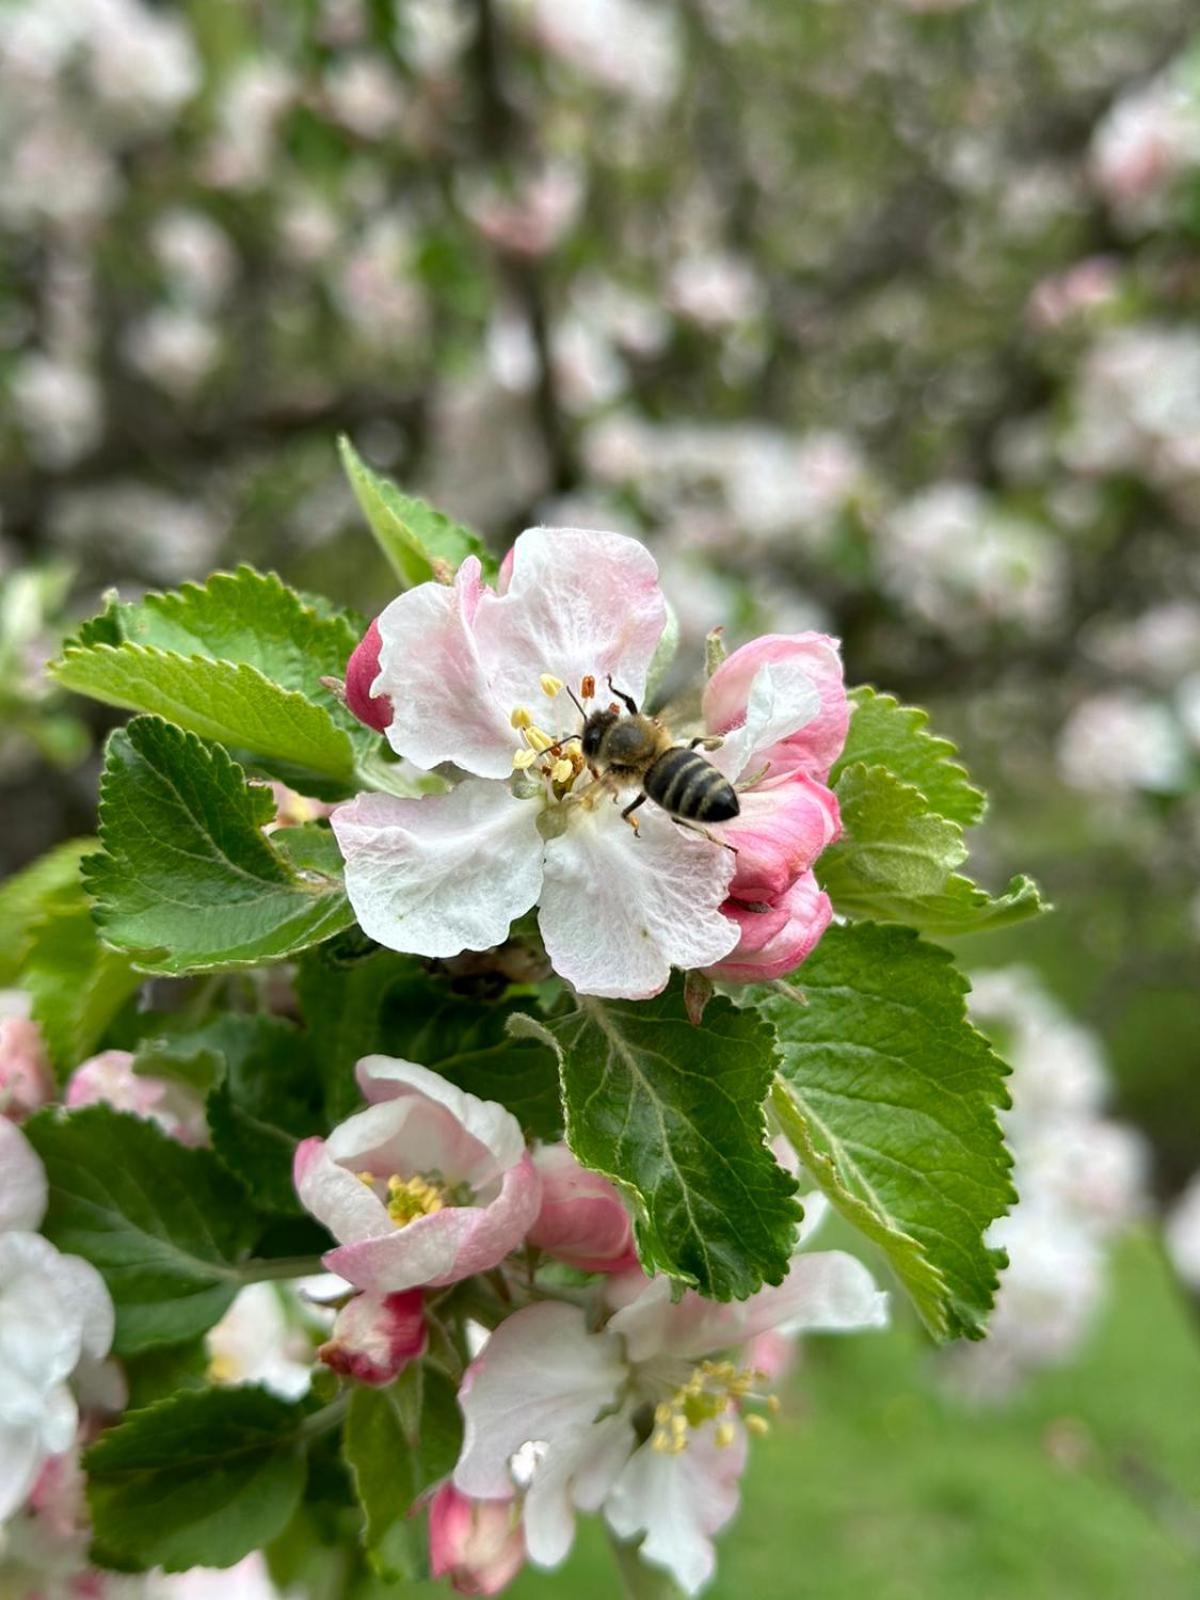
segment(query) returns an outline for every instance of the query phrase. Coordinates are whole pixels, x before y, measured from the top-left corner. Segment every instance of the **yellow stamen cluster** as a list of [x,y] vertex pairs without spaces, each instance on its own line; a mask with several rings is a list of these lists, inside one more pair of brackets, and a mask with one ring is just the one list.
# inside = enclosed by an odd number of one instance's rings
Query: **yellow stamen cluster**
[[[776,1397],[760,1392],[767,1375],[757,1370],[737,1367],[733,1362],[706,1360],[695,1367],[689,1380],[669,1400],[657,1404],[654,1415],[655,1429],[650,1442],[657,1453],[678,1454],[687,1448],[690,1433],[710,1421],[715,1423],[713,1438],[718,1448],[728,1448],[735,1442],[736,1431],[731,1413],[740,1415],[748,1404],[762,1404],[774,1413],[780,1407]],[[755,1412],[743,1416],[747,1429],[754,1434],[763,1435],[770,1428],[767,1419]]]
[[[443,1209],[447,1203],[448,1195],[444,1187],[419,1175],[404,1179],[394,1173],[386,1181],[388,1215],[397,1227],[402,1227],[422,1216],[431,1215]],[[379,1180],[371,1171],[361,1171],[355,1175],[366,1186],[373,1189]]]
[[[516,706],[510,714],[510,725],[521,734],[522,745],[513,753],[512,762],[514,770],[522,772],[534,771],[550,780],[559,799],[568,792],[585,766],[582,750],[578,737],[557,740],[537,724],[530,710],[524,706]],[[539,680],[542,691],[552,700],[563,688],[563,681],[549,673],[541,675]]]

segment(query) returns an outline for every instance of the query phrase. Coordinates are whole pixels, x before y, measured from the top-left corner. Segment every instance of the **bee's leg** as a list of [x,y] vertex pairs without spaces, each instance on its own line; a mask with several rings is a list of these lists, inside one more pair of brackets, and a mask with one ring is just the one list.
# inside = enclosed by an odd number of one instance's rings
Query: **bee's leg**
[[699,747],[712,751],[722,747],[724,740],[722,736],[698,736],[689,741],[688,750],[694,750]]
[[639,832],[639,820],[632,814],[649,798],[644,791],[637,795],[633,801],[621,811],[621,818],[633,828],[635,835]]
[[730,851],[735,855],[739,853],[737,847],[715,835],[712,831],[700,824],[687,819],[672,815],[671,819],[677,826],[686,831],[696,834],[717,845]]
[[608,675],[607,680],[610,690],[626,707],[629,713],[633,715],[638,715],[638,706],[632,697],[616,689],[612,681],[611,675]]

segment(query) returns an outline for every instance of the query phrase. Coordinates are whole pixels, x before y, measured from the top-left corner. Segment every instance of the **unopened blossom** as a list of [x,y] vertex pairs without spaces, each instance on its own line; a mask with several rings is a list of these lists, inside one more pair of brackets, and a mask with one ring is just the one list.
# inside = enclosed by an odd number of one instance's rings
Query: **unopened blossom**
[[809,957],[832,920],[833,908],[829,896],[821,890],[813,871],[804,873],[774,900],[758,909],[749,909],[733,898],[725,903],[724,912],[736,921],[740,930],[739,943],[727,957],[707,969],[710,976],[730,982],[766,982],[787,976]]
[[0,1015],[0,1115],[18,1123],[53,1097],[55,1088],[53,1072],[40,1027],[28,1017],[21,1015]]
[[371,1386],[387,1386],[411,1363],[425,1353],[428,1341],[423,1294],[419,1289],[385,1294],[359,1294],[350,1299],[338,1313],[331,1338],[318,1350],[320,1360],[336,1372]]
[[516,1500],[472,1500],[460,1493],[451,1482],[440,1486],[431,1503],[429,1515],[430,1569],[433,1578],[445,1577],[457,1593],[472,1596],[491,1596],[499,1593],[518,1575],[526,1559],[519,1504]]
[[102,1103],[152,1121],[171,1137],[188,1146],[207,1142],[207,1128],[203,1103],[199,1095],[181,1083],[134,1071],[134,1056],[128,1051],[107,1050],[89,1059],[76,1069],[67,1083],[64,1097],[65,1103],[71,1109]]
[[369,1107],[336,1127],[327,1140],[311,1138],[301,1142],[295,1156],[294,1178],[301,1201],[340,1243],[323,1258],[328,1269],[373,1295],[447,1285],[495,1266],[521,1243],[539,1208],[539,1181],[517,1120],[501,1106],[461,1091],[426,1067],[372,1055],[358,1064],[358,1081]]
[[62,1254],[36,1231],[46,1207],[46,1178],[37,1155],[14,1123],[0,1120],[0,1523],[13,1513],[31,1491],[46,1460],[69,1449],[76,1436],[80,1410],[70,1385],[73,1376],[99,1366],[110,1349],[114,1328],[113,1304],[101,1277],[87,1261]]
[[[541,936],[554,969],[583,993],[643,999],[663,989],[673,968],[707,967],[731,953],[741,932],[722,912],[740,857],[713,837],[679,826],[654,804],[641,809],[637,830],[622,819],[617,789],[591,773],[578,741],[584,718],[570,696],[598,710],[609,702],[608,681],[639,704],[667,617],[653,558],[631,538],[594,531],[535,529],[520,536],[494,590],[483,584],[478,560],[467,558],[452,585],[426,583],[400,596],[377,618],[381,650],[369,696],[392,701],[386,735],[395,751],[426,771],[448,761],[469,775],[447,793],[411,799],[368,793],[336,811],[331,819],[346,865],[347,892],[364,932],[391,948],[438,958],[501,944],[514,920],[538,904]],[[747,870],[757,862],[763,829],[776,831],[779,855],[796,875],[829,837],[837,806],[799,786],[765,793],[778,776],[772,763],[811,722],[823,733],[825,659],[808,652],[776,660],[765,654],[748,684],[738,684],[719,702],[729,730],[709,759],[743,794]],[[803,812],[804,851],[795,838]]]
[[[674,1302],[670,1281],[630,1275],[610,1282],[608,1305],[620,1308],[594,1332],[582,1307],[558,1302],[538,1303],[515,1314],[496,1329],[469,1370],[460,1394],[466,1435],[453,1483],[466,1496],[507,1501],[520,1489],[527,1551],[533,1564],[553,1568],[566,1556],[573,1540],[575,1511],[603,1511],[612,1530],[623,1540],[643,1535],[641,1558],[668,1571],[688,1594],[698,1592],[714,1571],[713,1537],[735,1514],[750,1433],[762,1432],[772,1399],[762,1392],[762,1376],[739,1362],[736,1350],[770,1329],[842,1331],[885,1324],[886,1296],[877,1291],[868,1270],[851,1256],[836,1252],[797,1254],[785,1281],[740,1303],[715,1303],[690,1292]],[[822,1210],[814,1205],[805,1233]]]
[[541,1182],[541,1205],[527,1238],[529,1244],[582,1271],[615,1273],[635,1269],[638,1264],[630,1215],[614,1185],[606,1178],[581,1166],[565,1143],[542,1147],[533,1157]]

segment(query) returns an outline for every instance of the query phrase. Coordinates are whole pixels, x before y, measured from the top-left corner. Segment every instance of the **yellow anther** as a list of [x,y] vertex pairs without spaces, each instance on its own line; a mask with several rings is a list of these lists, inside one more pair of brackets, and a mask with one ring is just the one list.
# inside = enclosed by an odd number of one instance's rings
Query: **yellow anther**
[[208,1365],[207,1376],[215,1384],[225,1384],[234,1382],[238,1375],[238,1371],[235,1361],[228,1355],[213,1356]]
[[532,726],[532,716],[528,709],[522,706],[518,706],[512,711],[510,719],[511,726],[515,729],[522,730]]
[[777,1395],[772,1394],[766,1397],[766,1404],[769,1411],[774,1415],[778,1415],[781,1410],[781,1401]]
[[550,748],[555,742],[547,733],[535,726],[531,726],[522,730],[524,739],[531,749],[540,753]]
[[387,1207],[388,1215],[397,1227],[403,1227],[420,1217],[434,1214],[444,1208],[445,1200],[442,1191],[436,1186],[420,1176],[403,1179],[394,1174],[388,1181],[387,1188],[389,1197]]
[[355,1174],[359,1182],[368,1187],[373,1187],[376,1181],[375,1174],[368,1170],[364,1170]]
[[728,1421],[723,1421],[714,1428],[714,1442],[718,1449],[726,1449],[733,1445],[736,1435],[733,1423]]
[[670,1453],[673,1448],[673,1442],[670,1436],[664,1432],[656,1432],[652,1439],[652,1449],[657,1453]]
[[563,687],[563,681],[548,673],[543,673],[539,680],[543,693],[553,699],[560,693]]
[[770,1430],[770,1424],[767,1419],[755,1413],[751,1413],[745,1416],[744,1420],[747,1430],[751,1433],[758,1436],[766,1435]]
[[517,770],[527,770],[536,762],[538,754],[535,749],[517,749],[512,756],[512,767]]
[[551,769],[551,777],[556,784],[563,784],[568,782],[575,776],[575,767],[571,760],[564,757],[556,761]]

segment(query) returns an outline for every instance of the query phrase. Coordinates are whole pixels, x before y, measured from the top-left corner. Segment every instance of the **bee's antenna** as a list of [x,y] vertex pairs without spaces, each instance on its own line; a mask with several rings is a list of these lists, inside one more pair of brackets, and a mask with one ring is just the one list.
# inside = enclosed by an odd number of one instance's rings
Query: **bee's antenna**
[[583,705],[569,685],[566,685],[566,691],[582,716],[586,719],[588,715]]

